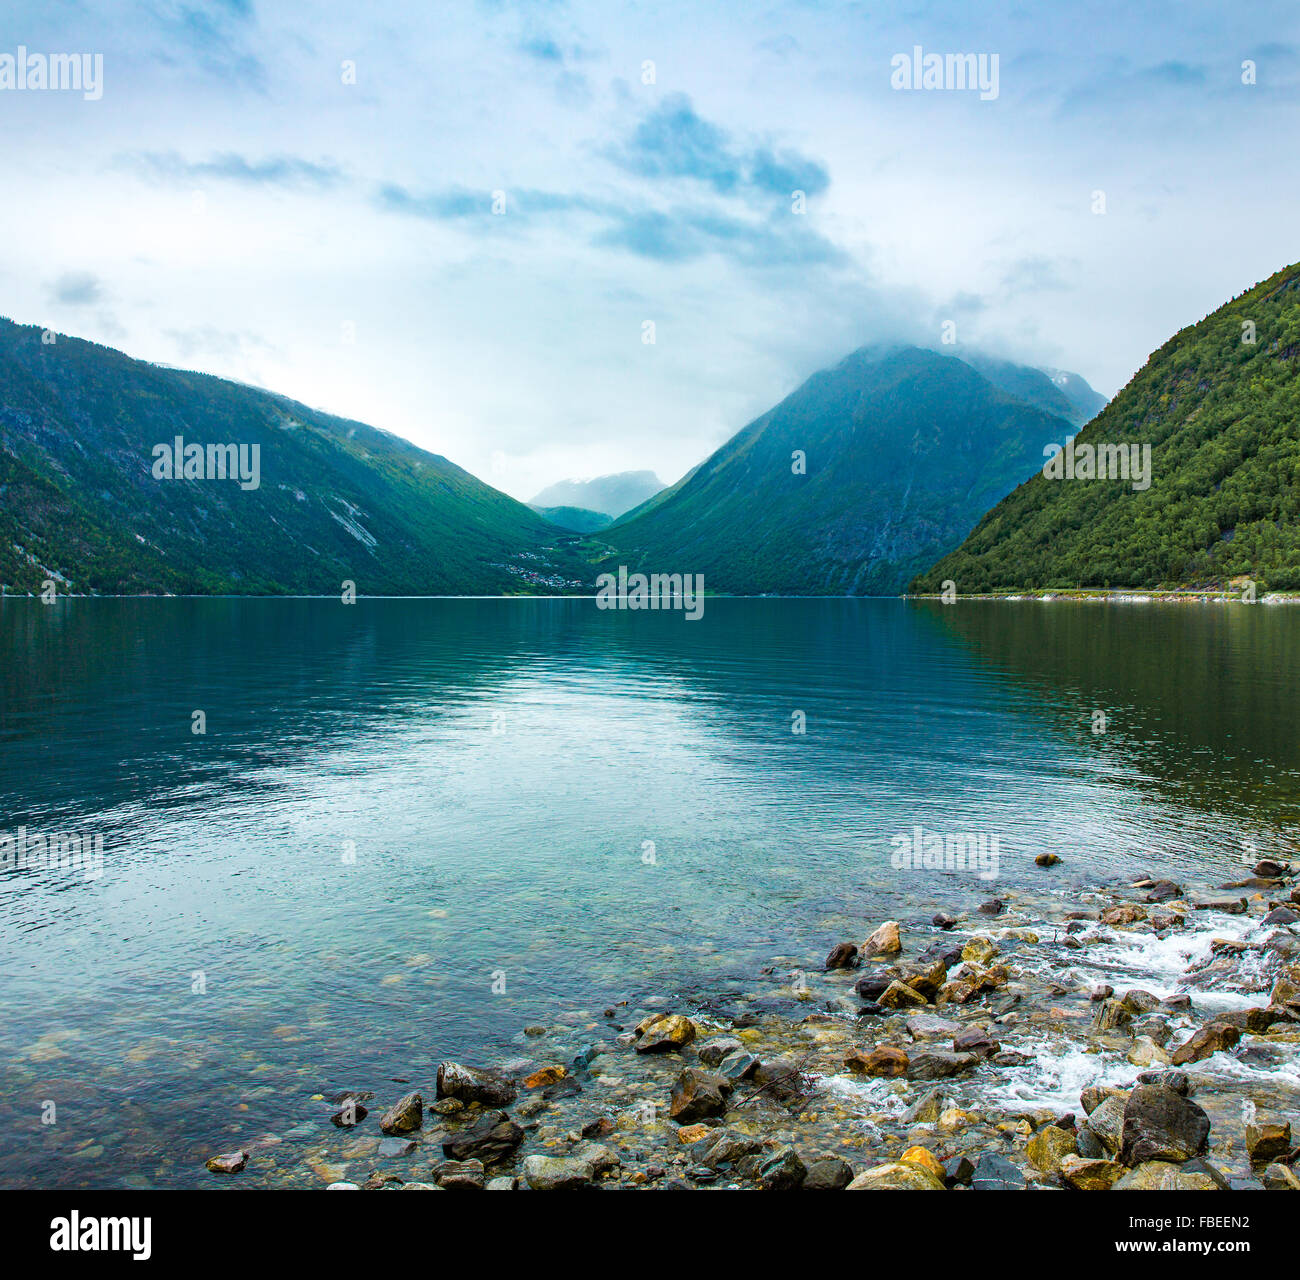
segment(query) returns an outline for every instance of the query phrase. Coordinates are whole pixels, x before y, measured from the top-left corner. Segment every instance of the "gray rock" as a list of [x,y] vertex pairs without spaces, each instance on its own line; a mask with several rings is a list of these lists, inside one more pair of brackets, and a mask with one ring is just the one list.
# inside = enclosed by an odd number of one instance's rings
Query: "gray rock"
[[389,1135],[399,1135],[422,1128],[423,1112],[423,1099],[417,1091],[403,1097],[383,1114],[380,1121],[380,1128],[383,1133]]
[[1204,1110],[1195,1103],[1170,1089],[1155,1085],[1139,1085],[1132,1092],[1124,1109],[1120,1149],[1120,1160],[1131,1167],[1149,1162],[1183,1162],[1204,1154],[1207,1148],[1210,1122]]
[[744,1045],[739,1039],[732,1037],[720,1037],[707,1041],[699,1046],[698,1055],[703,1064],[711,1068],[716,1068],[730,1053],[744,1050]]
[[800,1186],[806,1178],[807,1168],[793,1146],[783,1145],[762,1161],[757,1170],[757,1178],[763,1188],[769,1190],[784,1190],[793,1189]]
[[483,1163],[477,1159],[465,1161],[444,1161],[432,1168],[432,1176],[435,1183],[443,1189],[466,1189],[483,1190],[486,1186]]
[[993,1153],[985,1153],[980,1156],[975,1165],[971,1178],[971,1188],[977,1190],[989,1189],[994,1190],[1027,1189],[1029,1181],[1026,1173],[1004,1157]]
[[807,1164],[807,1172],[802,1184],[802,1190],[843,1190],[853,1179],[853,1169],[845,1160],[837,1156],[823,1156],[814,1159]]
[[471,1126],[446,1138],[442,1145],[444,1155],[451,1160],[479,1159],[486,1165],[497,1163],[509,1156],[523,1142],[524,1130],[501,1111],[486,1112]]
[[389,1158],[402,1157],[408,1155],[415,1150],[417,1145],[414,1140],[400,1137],[386,1137],[381,1140],[377,1153],[380,1158]]
[[488,1107],[503,1107],[513,1102],[517,1096],[517,1087],[511,1079],[499,1072],[468,1067],[454,1062],[443,1062],[438,1066],[436,1087],[438,1099],[455,1098],[465,1102],[475,1102]]

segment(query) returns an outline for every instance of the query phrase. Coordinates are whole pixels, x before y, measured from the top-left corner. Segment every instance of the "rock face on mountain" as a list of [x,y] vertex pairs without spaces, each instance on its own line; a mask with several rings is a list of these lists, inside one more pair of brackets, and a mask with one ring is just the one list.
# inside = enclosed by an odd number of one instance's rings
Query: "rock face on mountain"
[[915,591],[936,591],[949,579],[960,593],[1044,587],[1167,587],[1220,585],[1248,576],[1261,589],[1300,589],[1300,309],[1300,263],[1286,268],[1177,334],[1155,352],[1124,389],[1076,437],[1071,452],[1078,459],[1116,459],[1150,450],[1149,487],[1139,487],[1112,465],[1105,475],[1088,475],[1076,464],[1072,478],[1033,477],[987,514],[961,546],[916,579]]
[[[614,549],[612,557],[644,571],[703,572],[707,590],[743,594],[892,594],[964,537],[988,508],[1041,467],[1044,445],[1062,442],[1076,430],[1078,413],[1044,373],[1014,366],[995,367],[996,381],[961,358],[911,346],[861,348],[833,368],[814,375],[782,402],[741,431],[669,491],[596,537]],[[1005,388],[1017,382],[1031,390],[1038,404]]]
[[73,592],[140,593],[336,594],[351,580],[360,594],[480,594],[571,590],[586,573],[557,542],[556,526],[447,461],[386,432],[319,413],[286,398],[218,378],[148,364],[99,345],[0,320],[0,584],[5,592],[39,592],[46,580]]

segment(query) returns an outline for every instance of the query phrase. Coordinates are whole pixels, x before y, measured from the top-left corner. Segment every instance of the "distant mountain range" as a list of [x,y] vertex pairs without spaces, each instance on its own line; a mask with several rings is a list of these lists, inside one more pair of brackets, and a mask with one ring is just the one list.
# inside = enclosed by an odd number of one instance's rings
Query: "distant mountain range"
[[533,510],[550,522],[572,532],[581,533],[592,533],[604,529],[612,523],[612,518],[606,513],[574,507],[545,507],[533,506]]
[[[592,582],[586,567],[569,547],[557,545],[556,526],[448,461],[378,429],[320,413],[283,397],[214,377],[147,364],[101,346],[61,335],[44,343],[41,329],[0,320],[0,583],[7,592],[34,592],[52,578],[62,591],[117,593],[339,593],[348,579],[360,594],[554,593]],[[243,446],[242,462],[257,461],[257,485],[229,477],[242,457],[216,446]],[[198,478],[224,466],[228,478]],[[164,478],[174,466],[182,478]]]
[[986,514],[963,544],[914,581],[914,591],[936,591],[949,579],[960,593],[1042,587],[1167,587],[1219,585],[1236,576],[1249,576],[1262,587],[1300,589],[1300,266],[1288,266],[1179,333],[1154,352],[1126,387],[1075,439],[1070,457],[1117,457],[1116,448],[1150,450],[1150,486],[1142,488],[1123,478],[1088,478],[1077,465],[1072,480],[1036,474]]
[[831,369],[815,374],[776,407],[752,422],[683,479],[598,535],[616,560],[645,571],[703,572],[708,590],[741,594],[892,594],[962,540],[987,509],[1041,467],[1044,447],[1073,435],[1100,397],[1077,375],[1057,375],[976,355],[964,357],[910,346],[886,345],[860,349]]
[[568,508],[603,514],[615,520],[665,488],[654,472],[642,470],[617,473],[586,480],[564,480],[550,486],[532,498],[529,504],[535,510]]

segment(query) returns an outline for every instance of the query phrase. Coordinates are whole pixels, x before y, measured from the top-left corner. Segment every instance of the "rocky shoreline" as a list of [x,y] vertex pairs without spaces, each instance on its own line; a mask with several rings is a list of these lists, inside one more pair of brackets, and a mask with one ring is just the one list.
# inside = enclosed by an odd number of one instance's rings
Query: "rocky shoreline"
[[[657,995],[562,1013],[554,1025],[523,1028],[520,1057],[486,1068],[443,1062],[428,1087],[385,1101],[361,1089],[314,1095],[321,1135],[302,1157],[311,1185],[340,1189],[1300,1189],[1292,1121],[1300,1122],[1300,892],[1292,864],[1265,859],[1247,877],[1198,894],[1161,877],[1081,890],[1049,888],[1036,898],[1007,892],[966,912],[939,912],[927,923],[881,922],[862,943],[835,941],[822,967],[803,969],[780,960],[765,972],[766,990],[727,989],[688,1000]],[[209,1158],[208,1169],[220,1178],[255,1171],[271,1149],[257,1142]],[[1130,981],[1146,964],[1162,981]],[[1038,859],[1046,881],[1057,858]],[[270,1185],[303,1185],[276,1175]]]

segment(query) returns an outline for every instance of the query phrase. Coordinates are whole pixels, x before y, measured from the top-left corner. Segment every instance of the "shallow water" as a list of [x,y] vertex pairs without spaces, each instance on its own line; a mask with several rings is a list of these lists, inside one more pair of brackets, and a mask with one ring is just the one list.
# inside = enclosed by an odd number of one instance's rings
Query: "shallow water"
[[[1300,610],[1219,606],[710,599],[699,623],[675,613],[602,612],[584,600],[71,600],[0,602],[0,834],[70,832],[103,837],[103,866],[0,870],[0,1181],[7,1185],[207,1185],[202,1162],[229,1135],[291,1132],[309,1121],[308,1097],[348,1086],[392,1093],[394,1078],[426,1083],[440,1058],[480,1062],[516,1055],[522,1026],[652,992],[693,997],[749,980],[776,955],[816,966],[834,940],[859,939],[881,918],[922,919],[939,907],[967,909],[1002,888],[1046,892],[1036,853],[1060,854],[1052,883],[1061,892],[1148,870],[1215,884],[1266,853],[1293,852],[1300,791]],[[893,838],[916,829],[999,838],[997,875],[895,868]],[[1144,956],[1152,986],[1177,957]],[[206,735],[191,733],[194,711],[206,713]]]

